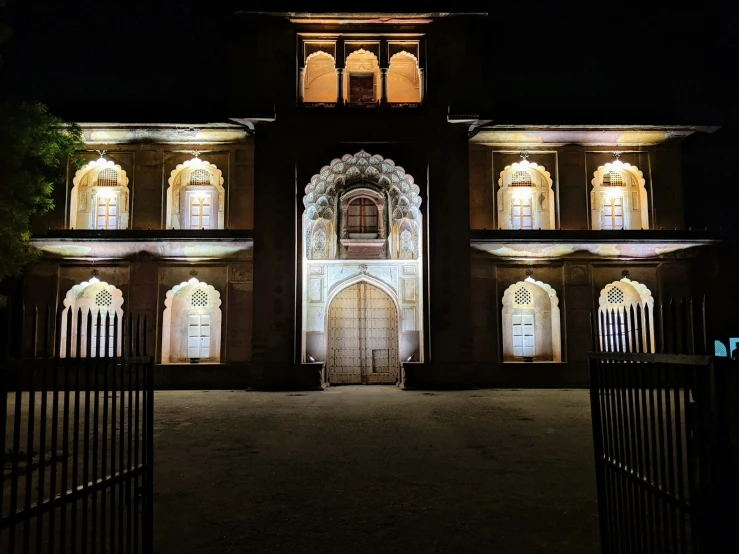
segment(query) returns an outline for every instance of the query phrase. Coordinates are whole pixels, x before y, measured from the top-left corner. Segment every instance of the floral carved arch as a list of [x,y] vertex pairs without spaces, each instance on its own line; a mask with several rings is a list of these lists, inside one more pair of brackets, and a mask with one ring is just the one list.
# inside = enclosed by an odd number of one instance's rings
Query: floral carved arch
[[308,220],[331,219],[335,217],[338,196],[345,187],[355,182],[366,181],[377,185],[388,195],[391,215],[394,220],[409,219],[417,219],[420,215],[421,198],[420,189],[414,182],[412,175],[406,173],[403,167],[395,165],[394,161],[378,155],[372,155],[362,150],[354,155],[346,154],[340,159],[336,158],[328,165],[323,167],[320,172],[312,177],[310,183],[306,186],[303,201]]

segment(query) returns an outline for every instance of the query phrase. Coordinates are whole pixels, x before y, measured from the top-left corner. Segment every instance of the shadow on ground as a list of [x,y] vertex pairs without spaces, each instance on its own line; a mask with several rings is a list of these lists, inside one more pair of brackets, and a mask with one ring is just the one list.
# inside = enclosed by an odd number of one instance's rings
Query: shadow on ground
[[393,387],[340,387],[321,392],[285,393],[207,391],[201,392],[159,392],[156,396],[155,443],[156,553],[291,552],[375,553],[379,552],[562,553],[598,552],[597,511],[588,394],[586,390],[493,390],[438,392],[402,391]]

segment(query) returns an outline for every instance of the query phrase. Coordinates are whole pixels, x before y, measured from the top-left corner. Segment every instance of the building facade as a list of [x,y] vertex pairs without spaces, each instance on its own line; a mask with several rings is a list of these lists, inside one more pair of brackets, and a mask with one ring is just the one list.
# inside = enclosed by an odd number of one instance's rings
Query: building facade
[[704,280],[695,270],[719,243],[717,237],[684,229],[681,141],[702,128],[647,126],[514,125],[488,120],[474,108],[483,103],[486,61],[475,44],[485,35],[483,14],[241,14],[247,38],[234,46],[234,59],[249,60],[237,70],[236,86],[255,87],[271,111],[248,105],[235,117],[207,123],[82,123],[86,144],[82,167],[68,166],[66,187],[55,190],[55,210],[35,221],[35,244],[45,255],[25,273],[23,294],[26,304],[65,306],[65,318],[116,312],[148,316],[147,341],[157,361],[157,383],[163,387],[283,387],[359,383],[410,386],[580,386],[587,383],[587,350],[592,347],[591,314],[611,307],[640,306],[642,317],[653,318],[664,297],[691,295]]

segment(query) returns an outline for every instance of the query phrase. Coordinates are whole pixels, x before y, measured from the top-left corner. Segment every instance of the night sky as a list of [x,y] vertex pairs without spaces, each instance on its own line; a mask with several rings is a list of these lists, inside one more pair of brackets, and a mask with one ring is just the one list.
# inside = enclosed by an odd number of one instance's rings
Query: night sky
[[[455,1],[449,5],[460,11],[488,11],[489,30],[483,44],[490,61],[487,79],[489,104],[478,109],[500,122],[534,124],[690,124],[723,126],[715,135],[692,138],[685,145],[691,156],[685,165],[687,199],[694,207],[688,224],[715,226],[716,212],[710,214],[695,191],[708,181],[739,187],[734,171],[725,171],[717,160],[736,158],[739,88],[736,74],[739,58],[737,3],[674,3],[667,9],[643,3],[594,2],[589,6],[565,3],[507,2],[465,5]],[[182,122],[224,121],[228,118],[250,116],[250,91],[234,94],[230,83],[233,70],[248,71],[248,67],[234,64],[229,41],[241,31],[232,15],[235,10],[286,10],[323,11],[346,10],[347,4],[297,3],[181,0],[176,2],[59,1],[51,3],[9,0],[0,17],[13,27],[13,38],[1,47],[0,94],[44,101],[60,116],[77,121]],[[449,11],[447,7],[374,2],[371,7],[380,11]],[[200,67],[205,71],[201,80],[187,71]],[[733,212],[725,212],[726,224],[733,223]]]

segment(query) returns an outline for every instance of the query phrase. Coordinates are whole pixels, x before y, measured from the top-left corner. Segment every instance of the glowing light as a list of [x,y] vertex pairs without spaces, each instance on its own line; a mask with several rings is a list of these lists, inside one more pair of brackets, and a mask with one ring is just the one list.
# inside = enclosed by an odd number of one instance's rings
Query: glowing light
[[97,192],[97,196],[99,197],[106,198],[111,198],[115,196],[116,196],[117,192],[116,190],[110,190],[100,187],[102,188],[98,188]]

